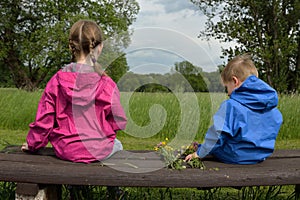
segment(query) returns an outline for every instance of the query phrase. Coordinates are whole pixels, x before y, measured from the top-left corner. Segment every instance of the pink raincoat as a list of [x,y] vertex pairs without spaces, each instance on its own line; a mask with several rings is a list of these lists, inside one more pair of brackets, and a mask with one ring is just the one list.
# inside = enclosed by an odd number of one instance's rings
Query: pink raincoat
[[104,76],[100,76],[96,73],[65,72],[61,70],[53,76],[48,83],[40,100],[36,116],[35,122],[31,123],[29,132],[27,136],[27,142],[30,151],[35,151],[46,146],[50,142],[54,149],[57,156],[62,159],[71,161],[88,163],[105,159],[112,151],[117,130],[125,129],[126,123],[126,117],[120,102],[119,90],[111,78]]

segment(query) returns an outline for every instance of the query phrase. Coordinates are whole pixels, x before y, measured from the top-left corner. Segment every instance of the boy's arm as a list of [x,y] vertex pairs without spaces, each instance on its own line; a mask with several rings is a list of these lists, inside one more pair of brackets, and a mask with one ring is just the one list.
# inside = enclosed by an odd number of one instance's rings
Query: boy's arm
[[208,130],[206,134],[205,139],[203,144],[201,144],[200,149],[199,147],[196,153],[197,153],[198,157],[203,158],[208,155],[215,146],[215,145],[218,141],[220,137],[221,133],[220,131],[216,130],[214,125],[212,125]]
[[221,105],[218,111],[217,111],[213,117],[213,124],[208,130],[206,133],[204,142],[198,149],[196,153],[200,158],[203,158],[209,154],[215,146],[219,139],[220,139],[222,131],[228,131],[228,121],[227,123],[228,116],[225,116],[229,113],[226,113],[227,109],[227,101],[224,101]]
[[185,161],[189,161],[194,158],[201,158],[199,159],[206,157],[211,151],[215,146],[215,145],[218,141],[220,137],[220,133],[219,132],[214,130],[214,126],[211,126],[207,132],[206,135],[205,139],[203,144],[199,145],[199,147],[196,152],[193,153],[186,156]]

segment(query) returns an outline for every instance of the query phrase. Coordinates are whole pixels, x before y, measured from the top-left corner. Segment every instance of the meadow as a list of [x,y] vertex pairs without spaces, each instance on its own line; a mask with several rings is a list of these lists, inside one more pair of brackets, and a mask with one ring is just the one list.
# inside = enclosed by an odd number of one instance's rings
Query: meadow
[[[205,133],[211,123],[211,119],[213,114],[218,108],[221,102],[228,97],[222,93],[187,93],[183,94],[163,93],[121,93],[121,102],[125,109],[129,121],[129,125],[127,129],[118,133],[118,137],[122,142],[125,149],[153,149],[155,145],[166,138],[170,141],[179,136],[183,136],[188,135],[189,139],[195,141],[202,142]],[[0,148],[2,149],[8,145],[21,145],[25,140],[28,129],[28,124],[34,120],[37,106],[43,91],[29,92],[15,89],[5,88],[0,88]],[[276,144],[276,149],[299,149],[300,145],[300,95],[279,95],[279,103],[278,107],[282,113],[284,120]],[[234,191],[225,189],[209,191],[202,191],[190,189],[178,189],[174,190],[162,189],[141,189],[139,190],[126,188],[130,194],[137,198],[142,196],[145,199],[154,199],[150,196],[156,195],[159,199],[180,199],[184,196],[190,199],[198,199],[199,195],[204,195],[202,199],[219,199]],[[293,190],[293,186],[285,186],[278,192],[276,188],[274,191],[279,194],[273,199],[288,199]],[[234,192],[235,195],[241,196],[246,196],[251,193],[257,193],[257,190],[252,190],[246,188],[241,191]],[[260,196],[267,195],[271,188],[263,188],[264,194],[259,194]],[[12,187],[12,185],[5,185],[3,186]],[[254,199],[249,197],[244,199]]]
[[[211,123],[211,117],[218,108],[221,102],[227,98],[225,94],[219,93],[198,93],[194,94],[190,93],[185,94],[186,98],[182,98],[178,94],[164,93],[121,93],[121,102],[125,109],[129,122],[128,128],[124,131],[121,131],[118,135],[123,141],[125,148],[132,149],[138,149],[143,148],[152,149],[159,141],[164,140],[167,136],[171,141],[180,131],[188,134],[190,129],[195,132],[189,134],[195,141],[202,142],[204,135]],[[0,149],[9,144],[22,144],[25,140],[29,123],[34,121],[38,103],[43,91],[29,92],[21,90],[0,88],[0,105],[1,109],[0,116]],[[283,116],[284,120],[278,136],[276,148],[300,148],[300,95],[279,95],[279,103],[278,107]],[[192,97],[196,97],[199,105],[195,105],[195,101],[191,102]],[[187,124],[183,121],[190,121],[191,123]],[[189,111],[198,111],[190,114]],[[133,129],[136,129],[145,132],[139,132]],[[197,121],[195,115],[199,115]],[[187,130],[179,130],[184,128],[189,129]],[[151,131],[155,128],[155,132]]]

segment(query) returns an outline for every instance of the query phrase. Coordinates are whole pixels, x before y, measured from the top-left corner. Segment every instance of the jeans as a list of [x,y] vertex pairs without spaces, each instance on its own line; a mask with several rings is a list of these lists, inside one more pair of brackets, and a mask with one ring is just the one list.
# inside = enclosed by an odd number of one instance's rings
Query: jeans
[[109,158],[114,154],[119,151],[123,150],[123,147],[121,141],[119,141],[116,137],[114,140],[114,145],[112,151],[105,159],[108,159]]

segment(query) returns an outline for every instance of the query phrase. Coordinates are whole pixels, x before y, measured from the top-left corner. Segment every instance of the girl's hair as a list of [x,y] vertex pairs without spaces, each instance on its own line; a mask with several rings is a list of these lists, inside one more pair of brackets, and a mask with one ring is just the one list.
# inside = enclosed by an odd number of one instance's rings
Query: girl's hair
[[79,59],[82,55],[90,58],[93,64],[94,70],[100,75],[104,74],[103,73],[100,64],[96,61],[94,49],[103,42],[103,37],[102,32],[100,28],[94,21],[88,20],[80,20],[73,24],[73,25],[70,30],[69,41],[69,47],[72,53],[72,61],[75,62]]
[[223,70],[221,74],[221,76],[223,83],[227,83],[231,81],[232,81],[232,76],[236,76],[238,78],[242,81],[244,81],[247,77],[251,75],[256,75],[254,76],[258,77],[258,72],[249,54],[245,54],[237,56],[236,57],[229,61],[229,62]]

